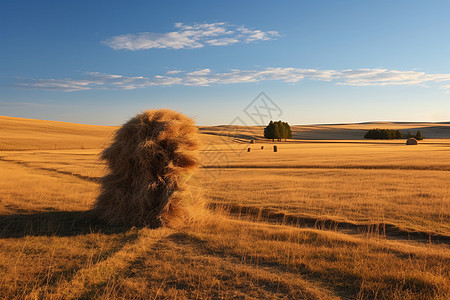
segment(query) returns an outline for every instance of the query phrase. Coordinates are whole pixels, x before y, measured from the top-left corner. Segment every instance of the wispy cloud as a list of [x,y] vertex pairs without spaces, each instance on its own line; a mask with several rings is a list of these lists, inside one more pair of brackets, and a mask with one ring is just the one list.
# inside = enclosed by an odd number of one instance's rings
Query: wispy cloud
[[389,85],[408,85],[423,84],[429,82],[433,82],[450,81],[450,74],[426,74],[425,72],[409,71],[402,71],[383,69],[361,69],[357,70],[345,70],[336,75],[336,78],[344,80],[340,83],[342,84],[358,86],[365,86],[376,85],[380,86]]
[[10,102],[2,101],[1,103],[0,101],[0,106],[11,107],[47,107],[45,108],[52,107],[67,107],[67,105],[55,104],[38,103],[34,102],[18,102],[14,101]]
[[109,38],[103,41],[104,44],[116,50],[124,49],[131,50],[142,50],[156,48],[182,49],[187,48],[200,48],[206,46],[225,46],[240,43],[248,43],[273,39],[279,35],[277,31],[266,31],[251,29],[244,26],[240,26],[229,24],[225,22],[218,22],[216,23],[208,23],[188,25],[181,23],[175,23],[176,31],[164,33],[143,32],[120,35]]
[[66,78],[62,79],[33,79],[16,83],[19,88],[63,91],[67,92],[96,89],[134,89],[155,86],[171,86],[175,85],[190,86],[207,86],[223,84],[250,83],[256,83],[266,81],[280,81],[288,83],[294,83],[304,79],[333,82],[337,84],[355,86],[415,85],[438,84],[442,81],[441,88],[450,88],[450,74],[428,74],[424,72],[391,70],[387,69],[362,69],[328,70],[308,69],[287,67],[289,68],[267,68],[259,70],[246,70],[234,69],[224,73],[213,72],[209,68],[188,72],[177,70],[169,71],[164,75],[158,75],[151,77],[114,75],[95,72],[86,73],[81,79]]

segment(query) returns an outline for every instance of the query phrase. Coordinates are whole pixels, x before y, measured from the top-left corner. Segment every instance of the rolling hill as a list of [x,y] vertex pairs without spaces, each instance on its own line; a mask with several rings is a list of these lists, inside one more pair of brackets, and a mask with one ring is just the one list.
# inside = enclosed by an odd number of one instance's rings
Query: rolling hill
[[[110,126],[89,125],[52,121],[29,119],[4,116],[0,116],[0,150],[39,150],[58,149],[95,149],[102,148],[111,141],[113,132],[119,127]],[[387,128],[398,129],[403,132],[420,130],[426,139],[450,139],[450,122],[434,123],[422,122],[418,123],[396,122],[366,122],[368,123],[317,125],[291,125],[294,140],[362,140],[366,130],[374,128]],[[263,126],[232,126],[222,125],[220,126],[199,126],[200,138],[202,142],[211,142],[215,144],[227,143],[231,140],[239,142],[247,142],[252,139],[263,140]]]

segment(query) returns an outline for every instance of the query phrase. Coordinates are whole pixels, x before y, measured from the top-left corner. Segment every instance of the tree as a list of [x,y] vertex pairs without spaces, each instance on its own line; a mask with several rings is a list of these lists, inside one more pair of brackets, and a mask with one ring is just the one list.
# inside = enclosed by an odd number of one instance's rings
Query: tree
[[273,121],[270,121],[268,125],[264,130],[264,137],[270,139],[272,139],[272,143],[276,137],[275,132],[275,125]]
[[281,139],[285,139],[292,138],[292,132],[290,126],[287,122],[282,122],[281,120],[279,121],[275,121],[277,122],[270,121],[268,125],[264,130],[264,137],[270,139],[273,141],[276,139],[281,142]]
[[275,139],[276,137],[277,141],[281,141],[280,140],[283,135],[283,128],[281,122],[282,121],[277,121],[279,122],[275,122]]
[[286,122],[284,122],[284,124],[286,131],[286,135],[285,139],[290,138],[288,139],[292,138],[292,131],[289,124]]
[[419,129],[414,137],[416,140],[423,140],[423,137]]
[[412,133],[409,131],[408,130],[406,137],[407,139],[412,138],[414,137]]

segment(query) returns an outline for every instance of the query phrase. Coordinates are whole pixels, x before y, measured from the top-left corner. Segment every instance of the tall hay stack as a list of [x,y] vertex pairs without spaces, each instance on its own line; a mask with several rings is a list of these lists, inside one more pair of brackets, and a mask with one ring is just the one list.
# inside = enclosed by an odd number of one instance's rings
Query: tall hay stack
[[137,115],[126,123],[116,132],[113,143],[101,153],[101,158],[107,162],[110,173],[101,179],[101,193],[96,201],[94,210],[101,219],[112,225],[137,226],[147,226],[155,228],[169,223],[174,219],[182,217],[186,212],[186,198],[189,192],[186,186],[186,181],[198,166],[197,153],[198,144],[197,139],[197,130],[193,120],[179,113],[166,109],[160,110],[149,110]]

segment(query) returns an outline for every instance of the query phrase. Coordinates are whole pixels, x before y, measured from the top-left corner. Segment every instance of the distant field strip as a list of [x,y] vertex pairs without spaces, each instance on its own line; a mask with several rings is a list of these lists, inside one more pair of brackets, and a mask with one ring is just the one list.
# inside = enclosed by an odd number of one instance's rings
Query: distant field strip
[[411,166],[399,165],[203,165],[202,168],[207,169],[365,169],[372,170],[370,169],[381,170],[417,170],[450,171],[450,165],[436,166],[424,166],[426,165],[419,166],[409,165]]
[[[426,170],[439,171],[450,171],[450,165],[436,166],[427,166],[423,165],[419,166],[409,165],[411,166],[399,165],[324,165],[319,165],[203,165],[199,168],[206,169],[351,169],[359,170],[357,169],[378,170],[418,170],[422,171]],[[54,172],[65,175],[75,176],[81,179],[93,182],[100,182],[101,177],[88,176],[73,172],[61,170],[55,168],[39,167],[32,165],[28,162],[9,159],[4,158],[0,156],[0,161],[14,163],[22,165],[26,167],[47,171]]]
[[65,175],[73,176],[78,178],[84,180],[96,183],[99,182],[101,177],[93,177],[80,174],[68,171],[59,170],[54,168],[47,168],[34,166],[27,162],[8,159],[6,159],[2,157],[0,157],[0,161],[17,164],[20,165],[30,168],[38,170],[47,171]]

